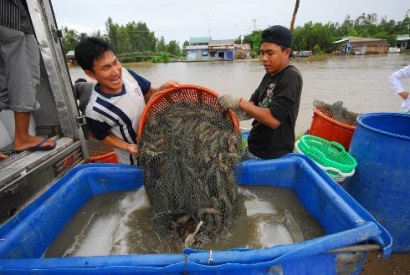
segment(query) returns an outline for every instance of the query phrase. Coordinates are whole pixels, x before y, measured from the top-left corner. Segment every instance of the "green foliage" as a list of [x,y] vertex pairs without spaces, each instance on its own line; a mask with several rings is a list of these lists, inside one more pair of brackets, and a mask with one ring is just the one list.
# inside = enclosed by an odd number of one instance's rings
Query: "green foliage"
[[315,54],[319,54],[323,53],[323,52],[318,44],[316,44],[313,49],[313,51]]
[[152,62],[157,63],[168,63],[170,60],[170,58],[168,54],[167,53],[163,53],[159,56],[157,56],[153,57]]
[[245,35],[242,41],[242,43],[244,43],[249,44],[252,51],[252,55],[253,57],[257,57],[259,54],[259,50],[261,39],[261,34],[262,30],[255,30],[250,34]]
[[68,53],[70,50],[74,50],[75,46],[78,42],[78,33],[74,30],[68,29],[67,27],[63,27],[62,30],[62,37],[63,35],[62,41],[62,45],[64,52],[64,54]]
[[167,48],[167,52],[172,56],[180,56],[181,54],[181,50],[179,46],[178,42],[175,41],[177,40],[174,40],[170,41]]
[[331,52],[333,48],[333,42],[347,36],[384,38],[388,40],[390,44],[395,45],[396,36],[400,34],[409,34],[410,19],[408,11],[407,13],[402,21],[387,20],[387,18],[378,18],[377,14],[361,14],[353,21],[349,15],[346,17],[342,24],[332,23],[323,24],[319,23],[314,24],[311,22],[307,23],[302,27],[295,28],[293,32],[293,50],[315,50],[316,44],[325,53]]
[[[304,50],[310,50],[316,53],[330,53],[333,49],[333,42],[347,36],[372,37],[387,39],[391,44],[395,44],[396,35],[403,34],[409,34],[410,18],[410,9],[405,14],[403,21],[389,20],[385,17],[379,19],[377,14],[362,14],[353,20],[348,14],[342,24],[329,22],[327,24],[308,22],[303,26],[296,27],[293,31],[293,50],[299,51]],[[106,34],[102,34],[98,31],[92,34],[105,40],[113,45],[122,62],[131,62],[152,60],[156,62],[169,62],[171,57],[177,58],[188,55],[184,49],[190,44],[185,40],[182,51],[179,45],[174,39],[167,44],[164,37],[156,38],[155,33],[150,31],[147,25],[143,22],[130,22],[125,25],[117,25],[110,16],[105,23],[106,30]],[[80,33],[63,26],[62,31],[62,45],[65,53],[74,49],[76,44],[83,39],[87,37],[87,33]],[[252,50],[252,57],[258,57],[262,30],[254,30],[249,34],[236,38],[235,43],[245,43],[249,44]]]

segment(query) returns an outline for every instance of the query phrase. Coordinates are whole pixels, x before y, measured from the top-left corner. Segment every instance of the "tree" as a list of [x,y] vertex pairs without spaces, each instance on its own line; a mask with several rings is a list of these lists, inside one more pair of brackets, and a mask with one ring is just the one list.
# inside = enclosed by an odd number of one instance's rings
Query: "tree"
[[179,56],[181,54],[181,50],[179,46],[178,42],[175,41],[177,40],[171,40],[168,45],[168,53],[175,56]]
[[119,42],[118,36],[119,28],[118,24],[114,24],[111,17],[109,17],[106,22],[106,30],[108,35],[108,39],[114,48],[116,48]]
[[242,44],[242,36],[240,35],[239,34],[238,39],[237,37],[234,41],[235,44]]
[[161,36],[161,37],[157,42],[157,49],[156,47],[157,52],[161,53],[162,52],[166,52],[167,50],[167,46],[165,40],[163,36]]
[[62,30],[62,44],[64,52],[64,54],[68,53],[69,51],[74,50],[75,47],[78,42],[78,34],[75,30],[69,29],[67,28],[69,27],[63,27]]
[[252,54],[254,57],[259,56],[260,46],[262,40],[261,33],[261,32],[254,31],[252,37]]

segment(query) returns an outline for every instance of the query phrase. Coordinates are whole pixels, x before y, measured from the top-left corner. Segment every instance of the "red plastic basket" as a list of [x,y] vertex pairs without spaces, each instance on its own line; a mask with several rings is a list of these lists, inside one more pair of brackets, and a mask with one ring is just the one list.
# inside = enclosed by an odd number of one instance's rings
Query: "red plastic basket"
[[118,158],[116,154],[111,147],[109,147],[105,145],[101,142],[97,140],[94,139],[91,134],[91,139],[87,141],[87,147],[89,154],[89,158],[84,162],[89,163],[118,163]]
[[346,150],[349,148],[352,137],[356,127],[339,122],[327,116],[315,107],[313,108],[314,112],[312,122],[309,131],[309,135],[312,135],[320,137],[329,141],[334,141],[339,143],[343,145]]
[[154,96],[147,104],[141,116],[138,128],[137,136],[141,138],[142,133],[145,126],[151,115],[163,111],[167,108],[174,103],[185,102],[197,102],[204,103],[211,106],[217,111],[229,117],[233,124],[236,130],[239,134],[239,122],[236,116],[231,110],[227,110],[223,109],[217,101],[218,95],[217,93],[209,89],[196,85],[188,84],[184,84],[166,90]]
[[118,158],[115,152],[111,152],[97,156],[88,158],[86,161],[86,163],[118,163]]

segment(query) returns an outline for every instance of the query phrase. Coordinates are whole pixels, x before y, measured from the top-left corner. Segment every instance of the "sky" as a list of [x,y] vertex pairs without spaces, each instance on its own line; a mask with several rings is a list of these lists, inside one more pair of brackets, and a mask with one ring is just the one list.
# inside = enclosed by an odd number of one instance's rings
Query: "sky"
[[[259,0],[245,0],[241,1],[225,0],[209,0],[205,1],[185,0],[149,0],[145,1],[135,0],[52,0],[58,27],[67,27],[90,35],[97,30],[105,33],[105,23],[110,16],[116,24],[124,25],[130,22],[144,22],[157,38],[163,36],[166,42],[175,40],[182,46],[183,42],[193,37],[199,37],[210,36],[213,40],[224,39],[235,39],[240,35],[250,34],[254,30],[260,30],[277,24],[289,27],[294,7],[296,1],[278,0],[273,1]],[[363,13],[368,14],[376,13],[379,19],[385,16],[388,20],[403,21],[407,12],[410,17],[410,0],[370,0],[366,1],[354,0],[337,1],[333,0],[300,0],[300,4],[294,27],[303,25],[308,22],[319,23],[342,23],[348,14],[353,20]]]

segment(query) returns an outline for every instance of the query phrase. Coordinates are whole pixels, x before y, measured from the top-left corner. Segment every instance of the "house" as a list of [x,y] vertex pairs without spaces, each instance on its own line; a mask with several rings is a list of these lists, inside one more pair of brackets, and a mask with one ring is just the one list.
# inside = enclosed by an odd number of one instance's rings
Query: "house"
[[339,40],[332,43],[339,46],[339,50],[343,53],[365,54],[388,53],[389,43],[386,39],[372,38],[358,37],[348,36],[350,37],[345,37]]
[[209,37],[196,37],[190,38],[189,45],[185,49],[187,52],[187,61],[213,61],[217,60],[232,61],[235,59],[245,59],[250,57],[250,46],[247,44],[235,44],[234,39],[218,40],[213,40]]
[[410,34],[406,34],[402,35],[397,35],[396,40],[396,46],[401,50],[409,50],[410,48]]
[[209,52],[211,59],[216,60],[230,60],[230,61],[234,60],[234,54],[235,50],[234,43],[234,39],[231,39],[227,40],[211,40],[208,46],[209,48]]
[[234,44],[235,50],[235,59],[248,59],[252,57],[251,54],[251,49],[250,45],[245,43],[246,44]]
[[70,51],[65,55],[67,62],[72,63],[74,63],[75,59],[75,52],[72,50]]
[[189,46],[186,46],[185,50],[187,51],[187,60],[190,61],[207,61],[210,59],[208,49],[208,45],[211,40],[211,37],[191,37],[189,41]]

